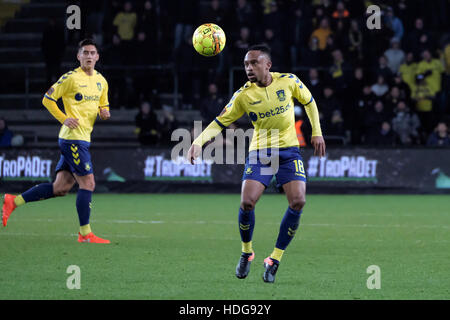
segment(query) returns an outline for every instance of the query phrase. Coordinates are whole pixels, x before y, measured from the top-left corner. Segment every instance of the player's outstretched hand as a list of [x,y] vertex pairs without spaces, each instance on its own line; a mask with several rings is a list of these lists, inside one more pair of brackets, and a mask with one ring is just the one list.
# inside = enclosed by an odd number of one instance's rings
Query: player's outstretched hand
[[314,155],[321,157],[325,156],[326,146],[325,147],[325,142],[322,136],[315,136],[311,138],[311,142],[314,147]]
[[108,109],[106,108],[100,108],[100,110],[99,115],[101,120],[108,120],[110,117],[110,113]]
[[72,118],[68,118],[64,121],[64,125],[65,125],[71,129],[73,129],[77,128],[79,124],[78,119]]
[[192,144],[188,152],[187,158],[190,163],[193,164],[194,164],[194,160],[200,156],[202,148],[198,145]]

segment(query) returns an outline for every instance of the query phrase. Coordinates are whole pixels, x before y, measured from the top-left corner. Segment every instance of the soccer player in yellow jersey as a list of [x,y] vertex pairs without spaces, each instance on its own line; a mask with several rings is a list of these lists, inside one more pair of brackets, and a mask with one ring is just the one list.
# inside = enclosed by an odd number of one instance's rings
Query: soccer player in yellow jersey
[[[241,279],[245,278],[250,270],[250,265],[255,256],[252,246],[252,236],[255,223],[255,205],[275,174],[278,187],[282,187],[286,194],[289,205],[280,225],[279,234],[272,254],[264,260],[264,268],[263,281],[274,282],[276,273],[284,251],[293,237],[298,227],[301,213],[305,204],[306,176],[295,129],[294,98],[303,104],[312,126],[312,137],[311,142],[319,156],[325,156],[325,144],[321,131],[317,106],[310,92],[302,82],[294,74],[270,72],[271,64],[270,47],[258,45],[250,48],[244,59],[245,70],[249,81],[235,93],[222,112],[193,142],[187,156],[191,163],[201,154],[202,146],[246,112],[255,127],[243,176],[239,217],[239,227],[242,243],[242,253],[236,268],[236,276]],[[271,166],[277,162],[278,166]]]
[[[63,75],[45,94],[42,103],[48,110],[62,125],[59,134],[59,145],[61,152],[61,156],[56,168],[56,178],[54,182],[40,184],[17,196],[5,193],[2,211],[2,224],[6,227],[7,221],[14,209],[26,203],[65,195],[69,192],[76,182],[79,186],[76,202],[76,206],[79,218],[80,228],[78,242],[103,243],[110,243],[110,241],[97,237],[92,233],[89,222],[92,196],[95,186],[93,171],[89,149],[94,122],[98,115],[103,121],[110,118],[108,95],[108,84],[104,77],[94,69],[99,57],[98,49],[96,43],[90,39],[85,39],[79,43],[77,57],[80,63],[80,67]],[[60,97],[63,101],[65,113],[60,110],[56,103]]]

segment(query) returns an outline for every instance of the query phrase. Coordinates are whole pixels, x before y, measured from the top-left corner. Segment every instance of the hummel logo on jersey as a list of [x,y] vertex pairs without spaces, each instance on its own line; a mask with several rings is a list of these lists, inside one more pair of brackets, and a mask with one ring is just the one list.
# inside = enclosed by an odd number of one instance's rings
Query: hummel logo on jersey
[[254,105],[258,104],[262,102],[261,100],[257,100],[259,101],[250,102],[250,105]]

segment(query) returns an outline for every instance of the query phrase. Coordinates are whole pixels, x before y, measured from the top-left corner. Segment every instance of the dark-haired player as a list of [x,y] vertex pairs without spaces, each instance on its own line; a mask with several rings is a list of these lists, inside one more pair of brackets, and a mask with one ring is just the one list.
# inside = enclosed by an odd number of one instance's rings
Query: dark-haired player
[[[303,104],[312,126],[312,145],[319,156],[325,156],[325,144],[321,131],[317,106],[309,90],[294,74],[270,72],[271,62],[270,47],[260,45],[249,48],[244,60],[245,70],[249,81],[235,93],[220,115],[196,138],[188,152],[188,158],[192,163],[201,154],[202,146],[246,112],[255,127],[243,176],[239,217],[239,227],[242,243],[242,253],[236,269],[236,277],[245,278],[250,270],[250,265],[255,256],[252,246],[252,236],[255,223],[255,205],[275,174],[278,186],[283,188],[289,204],[281,223],[278,237],[273,252],[264,261],[265,271],[262,278],[266,282],[274,282],[277,270],[284,251],[293,237],[298,227],[301,213],[305,204],[306,176],[296,134],[293,98]],[[277,167],[272,165],[278,161]]]
[[[40,184],[17,196],[5,193],[2,211],[2,222],[5,227],[11,214],[17,208],[27,203],[65,195],[71,190],[76,182],[79,186],[76,201],[76,208],[79,216],[80,228],[78,242],[105,243],[110,243],[110,241],[97,237],[92,233],[89,222],[92,196],[95,186],[93,167],[89,150],[93,126],[98,115],[103,121],[110,118],[108,95],[108,84],[104,77],[94,69],[99,57],[98,49],[96,43],[90,39],[85,39],[79,43],[77,57],[81,66],[63,75],[45,94],[42,103],[48,110],[62,125],[59,134],[59,144],[61,156],[56,168],[56,178],[54,182]],[[62,97],[65,112],[60,111],[56,102]]]

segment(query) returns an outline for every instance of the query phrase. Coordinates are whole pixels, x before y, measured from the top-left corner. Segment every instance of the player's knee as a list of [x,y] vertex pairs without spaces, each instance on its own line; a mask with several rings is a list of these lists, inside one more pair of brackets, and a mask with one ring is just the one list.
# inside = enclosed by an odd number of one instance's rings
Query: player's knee
[[292,199],[289,203],[290,208],[291,208],[294,210],[298,211],[302,210],[306,203],[306,202],[305,198],[301,197],[296,198]]
[[256,201],[255,201],[251,199],[243,199],[241,202],[241,208],[245,211],[250,211],[254,209],[255,207]]
[[54,185],[53,188],[53,190],[54,196],[59,197],[61,197],[67,195],[71,189],[72,186],[70,185],[66,185],[62,186],[58,185]]
[[81,181],[79,183],[80,188],[83,189],[91,191],[94,191],[95,189],[95,181],[92,177],[92,179],[84,179]]

